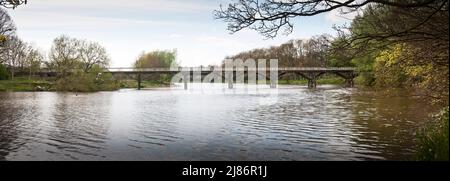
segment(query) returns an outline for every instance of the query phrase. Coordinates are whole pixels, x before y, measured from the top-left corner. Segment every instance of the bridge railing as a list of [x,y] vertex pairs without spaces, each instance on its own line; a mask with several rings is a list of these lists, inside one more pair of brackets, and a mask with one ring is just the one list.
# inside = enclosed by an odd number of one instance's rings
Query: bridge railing
[[249,68],[245,67],[241,68],[234,68],[212,67],[190,67],[168,68],[137,68],[139,69],[133,68],[120,67],[118,68],[109,68],[107,69],[111,72],[169,72],[192,71],[212,71],[217,70],[217,68],[222,71],[265,71],[263,70],[278,71],[355,71],[355,68],[351,67],[290,67],[268,68]]

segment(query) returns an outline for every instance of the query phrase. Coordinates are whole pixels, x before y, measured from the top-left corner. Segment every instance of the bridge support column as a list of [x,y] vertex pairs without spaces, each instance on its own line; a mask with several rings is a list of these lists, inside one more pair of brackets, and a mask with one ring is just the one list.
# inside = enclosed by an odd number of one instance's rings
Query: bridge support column
[[345,79],[345,85],[343,86],[348,87],[354,87],[354,78],[356,78],[358,74],[352,71],[349,71],[345,72],[335,72],[335,74]]
[[354,79],[352,78],[347,78],[345,81],[345,87],[349,87],[350,88],[354,87]]
[[141,74],[138,74],[137,83],[138,81],[137,89],[140,90],[141,90]]
[[317,87],[317,83],[316,79],[308,79],[308,88],[316,88]]
[[184,86],[184,90],[188,90],[188,84],[187,80],[183,80]]
[[299,73],[297,73],[303,77],[308,80],[308,88],[316,88],[317,86],[317,79],[318,79],[324,74],[326,73],[322,71],[317,71],[315,72]]
[[277,88],[277,84],[276,81],[271,79],[270,82],[270,88]]
[[229,89],[233,89],[233,80],[228,80],[228,87]]

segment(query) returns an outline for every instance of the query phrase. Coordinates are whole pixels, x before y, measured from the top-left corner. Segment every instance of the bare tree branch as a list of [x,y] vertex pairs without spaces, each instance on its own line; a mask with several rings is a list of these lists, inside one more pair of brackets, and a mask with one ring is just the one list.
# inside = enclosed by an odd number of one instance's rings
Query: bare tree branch
[[338,9],[344,9],[348,12],[353,12],[369,4],[376,4],[402,8],[425,7],[437,2],[441,2],[443,0],[409,0],[405,1],[399,0],[235,0],[235,2],[228,4],[226,8],[221,5],[219,10],[214,11],[214,17],[228,23],[228,29],[232,34],[246,28],[256,30],[264,36],[270,38],[275,38],[280,30],[284,31],[284,34],[288,34],[292,32],[293,28],[292,19],[296,17],[307,16],[312,16]]
[[0,0],[0,6],[2,6],[8,8],[13,8],[13,9],[20,5],[28,3],[27,2],[27,0]]

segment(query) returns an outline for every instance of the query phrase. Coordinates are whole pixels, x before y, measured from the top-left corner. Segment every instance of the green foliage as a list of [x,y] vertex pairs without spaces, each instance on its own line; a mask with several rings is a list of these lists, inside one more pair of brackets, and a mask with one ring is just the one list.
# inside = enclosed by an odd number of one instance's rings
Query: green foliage
[[171,51],[165,50],[163,51],[155,51],[147,53],[143,52],[135,62],[134,65],[135,68],[169,68],[173,65],[177,65],[176,59],[177,55],[177,54],[176,50]]
[[7,71],[6,67],[1,64],[0,65],[0,80],[5,80],[9,79],[10,76],[8,71]]
[[380,86],[399,87],[404,87],[408,78],[405,69],[405,65],[399,60],[401,59],[403,50],[401,45],[399,44],[390,49],[381,52],[376,59],[375,65],[374,65],[376,85]]
[[83,40],[74,39],[63,35],[54,40],[50,53],[50,61],[47,66],[52,70],[54,70],[58,73],[55,90],[62,91],[84,92],[105,91],[115,90],[119,88],[119,84],[114,79],[110,73],[105,73],[104,68],[109,65],[109,58],[104,47],[94,42],[90,42]]
[[351,61],[353,60],[351,49],[345,48],[346,41],[345,38],[347,37],[339,37],[335,39],[334,39],[332,43],[331,42],[331,47],[329,51],[327,53],[327,57],[328,63],[330,67],[355,67],[355,63]]
[[119,89],[119,84],[113,77],[111,73],[105,73],[100,67],[94,67],[91,71],[87,73],[80,69],[73,72],[68,76],[60,78],[56,81],[56,90],[60,91],[81,92],[109,91],[115,90]]
[[359,75],[356,80],[355,80],[357,84],[368,86],[373,86],[375,83],[374,65],[374,61],[377,54],[378,53],[369,53],[362,56],[359,56],[353,59],[352,58],[352,62],[356,67],[356,68],[359,73]]
[[[339,29],[339,37],[333,41],[331,51],[328,56],[331,65],[337,66],[344,65],[348,65],[347,57],[352,59],[351,63],[356,66],[359,71],[359,77],[354,81],[358,84],[387,88],[398,87],[404,87],[417,90],[434,103],[448,106],[449,94],[448,87],[449,83],[448,50],[448,6],[443,2],[435,1],[437,2],[425,7],[417,7],[405,9],[374,4],[367,6],[362,14],[356,17],[352,22],[351,27]],[[422,14],[431,14],[430,18],[425,18]],[[445,8],[440,11],[435,10],[441,8]]]
[[418,136],[419,144],[419,148],[416,157],[417,160],[430,161],[449,161],[449,109],[450,108],[446,107],[438,114],[432,117],[436,119],[430,124],[420,130]]

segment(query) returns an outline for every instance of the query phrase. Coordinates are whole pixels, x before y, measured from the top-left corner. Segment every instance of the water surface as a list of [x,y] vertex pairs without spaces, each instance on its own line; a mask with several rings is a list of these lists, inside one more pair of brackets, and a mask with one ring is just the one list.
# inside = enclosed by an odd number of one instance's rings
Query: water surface
[[403,96],[399,94],[391,96],[381,95],[375,92],[329,86],[323,86],[314,91],[298,86],[280,86],[277,96],[265,94],[178,94],[184,90],[155,89],[138,91],[134,90],[125,90],[84,94],[45,92],[13,93],[0,93],[0,160],[406,160],[410,159],[416,147],[414,132],[426,119],[432,108],[413,97]]

